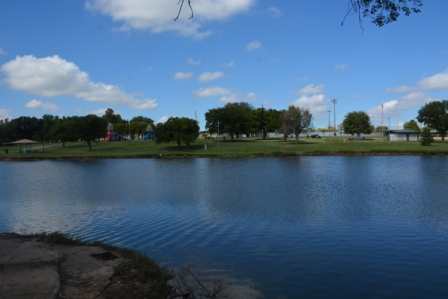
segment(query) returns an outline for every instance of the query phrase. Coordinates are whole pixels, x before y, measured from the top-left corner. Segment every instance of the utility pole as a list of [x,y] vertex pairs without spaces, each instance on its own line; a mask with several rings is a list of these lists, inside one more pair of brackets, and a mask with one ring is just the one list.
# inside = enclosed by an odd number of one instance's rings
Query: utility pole
[[331,101],[334,105],[334,128],[335,132],[337,132],[336,125],[336,110],[335,106],[337,102],[337,101],[336,99],[332,99]]

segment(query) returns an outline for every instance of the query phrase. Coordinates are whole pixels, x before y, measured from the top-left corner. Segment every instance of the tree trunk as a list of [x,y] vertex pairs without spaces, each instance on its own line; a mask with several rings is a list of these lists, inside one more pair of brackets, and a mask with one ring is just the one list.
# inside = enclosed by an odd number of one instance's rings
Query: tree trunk
[[92,150],[91,143],[91,142],[89,139],[87,142],[89,150],[90,152]]
[[65,148],[65,141],[62,141],[62,147]]

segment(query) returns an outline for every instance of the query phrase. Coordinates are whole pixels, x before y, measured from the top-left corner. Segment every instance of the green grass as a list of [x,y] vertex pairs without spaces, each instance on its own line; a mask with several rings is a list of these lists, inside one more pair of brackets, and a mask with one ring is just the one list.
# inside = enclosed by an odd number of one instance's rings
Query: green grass
[[[92,151],[88,151],[87,145],[82,142],[75,142],[67,143],[64,149],[61,143],[43,150],[39,148],[27,154],[17,153],[18,148],[10,147],[8,155],[1,150],[0,159],[71,159],[106,158],[153,158],[176,157],[239,157],[309,155],[353,155],[358,154],[369,155],[392,154],[435,154],[448,155],[448,143],[437,141],[429,146],[421,146],[419,142],[358,141],[350,142],[339,142],[328,141],[324,138],[320,139],[300,139],[298,145],[292,137],[286,141],[275,139],[262,140],[257,138],[240,138],[233,141],[227,140],[211,140],[198,140],[189,146],[185,145],[180,149],[173,143],[157,145],[154,141],[108,142],[93,143]],[[207,144],[207,150],[204,149],[204,144]]]

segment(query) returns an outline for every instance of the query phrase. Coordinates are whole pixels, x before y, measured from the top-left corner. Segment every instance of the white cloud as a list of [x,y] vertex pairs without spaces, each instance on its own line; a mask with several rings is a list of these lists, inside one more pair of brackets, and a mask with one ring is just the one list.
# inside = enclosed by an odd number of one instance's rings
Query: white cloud
[[250,42],[246,47],[246,50],[250,51],[259,49],[261,47],[261,43],[258,41],[254,41]]
[[0,55],[7,55],[7,54],[1,47],[0,50]]
[[[106,110],[108,109],[106,108],[100,108],[96,110],[89,110],[84,113],[87,115],[88,115],[92,114],[97,116],[101,116],[100,117],[104,115]],[[116,114],[121,114],[117,111],[115,111]],[[78,111],[80,112],[83,110]]]
[[269,7],[268,9],[274,16],[275,17],[277,18],[281,16],[282,14],[280,10],[281,9],[279,9],[275,7]]
[[181,72],[177,72],[174,77],[175,80],[187,80],[191,78],[193,74],[192,72],[187,72],[185,73]]
[[429,77],[424,78],[417,83],[416,86],[412,87],[405,85],[393,88],[387,88],[386,91],[388,93],[405,93],[423,91],[425,91],[448,90],[448,71],[444,71],[446,72],[439,73]]
[[220,102],[228,103],[233,102],[241,102],[246,101],[252,102],[256,101],[259,97],[259,95],[255,93],[251,92],[245,95],[244,95],[240,93],[234,93],[227,95],[222,96],[220,100]]
[[425,104],[435,100],[427,95],[426,93],[420,92],[415,92],[406,95],[401,98],[401,100],[396,99],[383,103],[383,109],[380,105],[370,109],[366,113],[370,115],[373,114],[380,115],[382,112],[386,114],[393,114],[402,112],[402,111],[411,109],[411,108],[423,106]]
[[197,90],[193,92],[193,94],[199,97],[205,98],[206,97],[212,97],[219,96],[228,95],[232,93],[231,90],[227,89],[217,86],[213,87],[207,88],[202,88]]
[[157,106],[156,100],[150,99],[138,99],[133,95],[125,93],[116,86],[90,80],[89,75],[73,63],[65,60],[56,55],[51,57],[37,58],[31,55],[26,56],[17,56],[16,59],[6,63],[0,67],[0,72],[6,74],[3,82],[12,89],[47,97],[65,95],[70,95],[84,100],[90,102],[105,102],[111,104],[120,104],[127,105],[132,109],[155,109]]
[[9,114],[11,111],[8,109],[0,109],[0,119],[9,119],[12,117]]
[[194,61],[193,59],[189,58],[188,57],[187,62],[191,65],[198,65],[202,62],[199,60]]
[[339,64],[335,66],[336,69],[341,70],[345,70],[348,66],[348,64],[344,63],[340,64]]
[[224,64],[224,67],[233,67],[234,65],[234,61],[230,61],[230,62]]
[[446,71],[442,73],[439,73],[430,77],[425,78],[422,80],[418,82],[417,86],[419,89],[426,90],[448,90],[448,71]]
[[304,95],[309,94],[314,94],[321,93],[323,92],[325,87],[323,84],[316,86],[313,85],[315,84],[310,84],[306,86],[305,87],[298,91],[298,94]]
[[307,81],[308,79],[308,77],[307,76],[303,76],[296,79],[300,82]]
[[145,0],[87,0],[85,7],[89,10],[99,12],[104,15],[111,17],[112,20],[120,24],[120,30],[128,30],[132,29],[143,30],[149,30],[154,33],[158,33],[168,31],[175,31],[185,36],[191,36],[195,38],[204,38],[210,35],[211,31],[201,31],[202,25],[208,21],[223,20],[227,19],[234,15],[248,10],[255,4],[256,0],[197,0],[193,1],[192,6],[194,13],[194,19],[189,19],[191,12],[186,2],[179,18],[175,23],[173,20],[177,15],[179,8],[178,1],[154,0],[149,1]]
[[410,87],[406,85],[403,85],[398,87],[392,88],[388,88],[386,89],[386,93],[406,93],[415,91],[417,89],[414,87]]
[[316,94],[318,95],[306,96],[308,95],[303,95],[299,98],[291,102],[291,105],[298,107],[309,109],[311,113],[315,114],[327,112],[328,110],[327,103],[325,100],[325,96],[322,94]]
[[168,116],[164,116],[162,117],[157,120],[156,119],[156,124],[161,123],[165,123],[169,118]]
[[26,108],[43,110],[54,111],[60,110],[60,109],[57,104],[51,103],[44,103],[41,101],[34,99],[25,104],[25,106]]
[[202,82],[206,82],[215,80],[219,78],[224,77],[224,73],[216,71],[214,72],[205,72],[200,75],[198,79],[198,81]]

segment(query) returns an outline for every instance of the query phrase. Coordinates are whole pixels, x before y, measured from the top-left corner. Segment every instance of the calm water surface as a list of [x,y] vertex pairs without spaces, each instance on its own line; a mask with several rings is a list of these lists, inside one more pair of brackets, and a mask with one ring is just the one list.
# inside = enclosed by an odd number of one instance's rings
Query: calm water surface
[[234,159],[124,160],[7,162],[0,162],[0,232],[18,232],[63,231],[87,240],[99,240],[140,250],[165,265],[175,267],[191,261],[201,261],[234,281],[231,297],[255,298],[448,298],[448,157],[301,157]]

